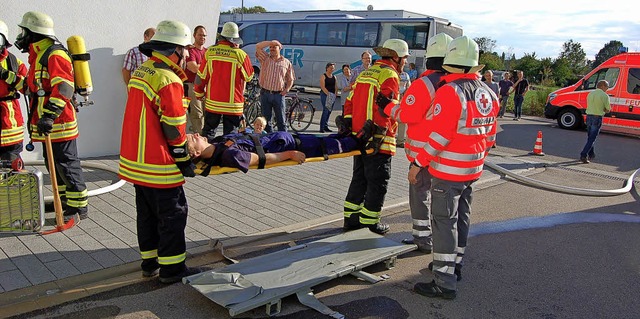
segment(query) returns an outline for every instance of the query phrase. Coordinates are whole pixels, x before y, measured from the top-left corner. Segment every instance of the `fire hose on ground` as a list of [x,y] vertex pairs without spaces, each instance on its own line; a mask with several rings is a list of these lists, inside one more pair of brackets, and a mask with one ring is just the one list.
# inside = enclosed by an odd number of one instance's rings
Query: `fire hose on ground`
[[[104,194],[115,190],[123,186],[126,182],[123,180],[119,180],[111,185],[88,191],[88,197]],[[119,169],[110,167],[106,165],[98,163],[94,163],[86,161],[82,161],[81,166],[87,168],[92,168],[107,171],[117,174]],[[45,165],[43,160],[37,160],[33,161],[25,162],[25,165],[32,166],[41,166]],[[47,203],[53,202],[53,196],[45,196],[43,200]]]
[[633,187],[634,180],[636,176],[640,172],[640,168],[634,171],[625,182],[623,188],[608,190],[601,190],[577,188],[559,185],[533,179],[525,176],[519,175],[501,167],[487,159],[485,165],[515,180],[523,183],[527,185],[564,193],[569,194],[576,195],[600,197],[613,196],[621,195],[630,192]]

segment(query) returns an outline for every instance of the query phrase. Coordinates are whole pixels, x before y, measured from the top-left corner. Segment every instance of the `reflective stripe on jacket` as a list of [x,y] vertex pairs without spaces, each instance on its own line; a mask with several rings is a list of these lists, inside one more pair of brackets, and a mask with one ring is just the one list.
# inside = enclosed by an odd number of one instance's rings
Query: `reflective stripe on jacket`
[[399,77],[397,72],[389,60],[378,60],[375,64],[368,69],[363,71],[357,78],[353,88],[344,104],[344,118],[352,118],[352,133],[357,134],[363,126],[366,121],[370,119],[378,126],[387,129],[384,138],[383,143],[378,152],[395,156],[396,146],[395,136],[397,127],[397,122],[392,118],[379,114],[378,107],[375,102],[378,91],[389,97],[393,95],[393,99],[397,99],[399,95]]
[[405,151],[408,161],[413,162],[419,149],[425,147],[426,137],[424,132],[429,124],[426,118],[427,111],[431,106],[439,82],[444,73],[432,70],[428,70],[424,72],[422,77],[412,82],[411,86],[406,91],[400,103],[390,103],[384,111],[397,121],[407,124],[407,138],[405,142]]
[[242,115],[244,103],[244,95],[245,83],[249,81],[253,78],[254,73],[250,58],[243,50],[233,47],[231,43],[223,40],[214,45],[209,47],[205,53],[203,62],[201,65],[194,83],[194,90],[196,98],[200,98],[206,95],[204,104],[206,111],[214,113],[233,115]]
[[[24,80],[27,74],[27,69],[25,65],[21,60],[16,58],[18,69],[10,71],[7,80],[0,80],[0,105],[0,147],[18,144],[24,140],[24,120],[20,106],[19,99],[3,100],[14,95],[23,88]],[[6,47],[0,54],[0,67],[8,71],[10,62],[8,57],[9,53]]]
[[74,74],[71,59],[65,51],[60,49],[52,50],[49,55],[47,69],[40,64],[40,59],[48,48],[54,44],[53,40],[48,37],[30,45],[28,61],[30,65],[26,81],[29,91],[34,94],[40,90],[44,90],[45,96],[39,97],[31,96],[30,107],[36,107],[30,122],[33,141],[44,141],[44,136],[37,133],[37,124],[43,113],[49,113],[57,116],[54,122],[52,133],[49,135],[52,142],[61,142],[76,139],[79,134],[75,108],[71,102],[74,92]]
[[426,131],[427,136],[426,145],[419,151],[416,161],[420,166],[429,166],[429,172],[435,177],[450,181],[470,181],[479,178],[483,169],[484,160],[489,150],[494,143],[497,126],[496,118],[499,108],[498,99],[494,92],[481,82],[478,74],[453,74],[442,77],[448,83],[438,89],[432,107],[427,113],[427,119],[432,121]]
[[124,115],[120,153],[119,176],[123,179],[135,184],[149,187],[162,188],[175,187],[184,184],[184,179],[170,152],[170,147],[177,147],[184,146],[186,142],[186,109],[187,105],[183,99],[184,94],[183,82],[186,78],[184,71],[166,57],[154,51],[152,57],[142,64],[133,74],[128,86],[128,97]]

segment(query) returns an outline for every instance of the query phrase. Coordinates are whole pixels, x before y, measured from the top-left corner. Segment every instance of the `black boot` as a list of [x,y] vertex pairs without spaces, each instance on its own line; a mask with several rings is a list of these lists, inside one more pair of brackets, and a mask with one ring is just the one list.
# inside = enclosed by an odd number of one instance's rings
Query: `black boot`
[[352,213],[349,218],[345,217],[344,220],[343,229],[346,231],[354,230],[362,228],[364,226],[359,222],[360,214],[358,213]]
[[377,234],[383,235],[389,231],[390,230],[390,226],[389,225],[384,223],[379,222],[375,224],[368,227],[373,232]]

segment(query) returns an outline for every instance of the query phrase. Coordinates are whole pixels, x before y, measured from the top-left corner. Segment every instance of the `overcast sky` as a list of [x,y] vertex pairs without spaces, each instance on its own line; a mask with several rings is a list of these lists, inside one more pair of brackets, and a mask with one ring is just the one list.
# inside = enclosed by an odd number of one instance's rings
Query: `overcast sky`
[[[395,1],[384,0],[326,1],[310,0],[306,1],[276,0],[244,0],[245,8],[259,5],[270,11],[286,12],[304,10],[365,10],[369,4],[377,10],[389,9],[410,11],[445,18],[463,27],[464,34],[473,37],[488,37],[496,41],[496,52],[514,53],[518,59],[525,53],[535,53],[538,58],[548,57],[557,58],[562,49],[563,43],[571,39],[581,44],[589,60],[593,60],[600,49],[611,40],[619,40],[633,52],[640,51],[640,11],[635,1],[625,0],[610,0],[590,1],[562,0],[514,1],[470,0],[448,1],[416,0]],[[221,12],[241,5],[241,0],[222,0]]]

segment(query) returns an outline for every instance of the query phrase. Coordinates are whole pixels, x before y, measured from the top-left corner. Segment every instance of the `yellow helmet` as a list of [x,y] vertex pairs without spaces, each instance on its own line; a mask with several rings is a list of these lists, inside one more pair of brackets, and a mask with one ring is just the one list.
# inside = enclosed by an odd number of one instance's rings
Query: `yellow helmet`
[[188,26],[182,22],[169,20],[164,20],[159,23],[157,27],[154,35],[150,41],[155,41],[169,43],[181,46],[186,46],[190,45],[191,37],[191,32]]
[[11,47],[11,43],[9,42],[8,27],[4,21],[0,20],[0,34],[2,37],[2,39],[0,39],[0,48],[7,47]]
[[235,44],[241,45],[243,42],[239,35],[239,29],[237,25],[233,22],[226,22],[223,26],[220,35],[229,41]]
[[[443,68],[452,73],[474,73],[482,69],[485,65],[478,65],[479,55],[479,51],[477,43],[467,36],[461,36],[451,41],[448,47],[448,50],[443,62]],[[468,71],[464,70],[468,68]]]
[[451,42],[453,38],[447,34],[443,33],[439,33],[432,37],[428,40],[425,55],[425,59],[436,57],[444,58],[446,55],[448,47]]
[[54,28],[53,30],[54,25],[53,21],[51,17],[44,13],[39,12],[35,11],[29,11],[23,15],[22,21],[18,25],[23,28],[27,29],[34,33],[43,35],[51,37],[55,37]]
[[394,55],[401,57],[405,57],[409,56],[409,52],[408,45],[404,40],[398,39],[389,39],[384,42],[382,47],[377,47],[373,49],[376,53],[382,57],[394,57]]

